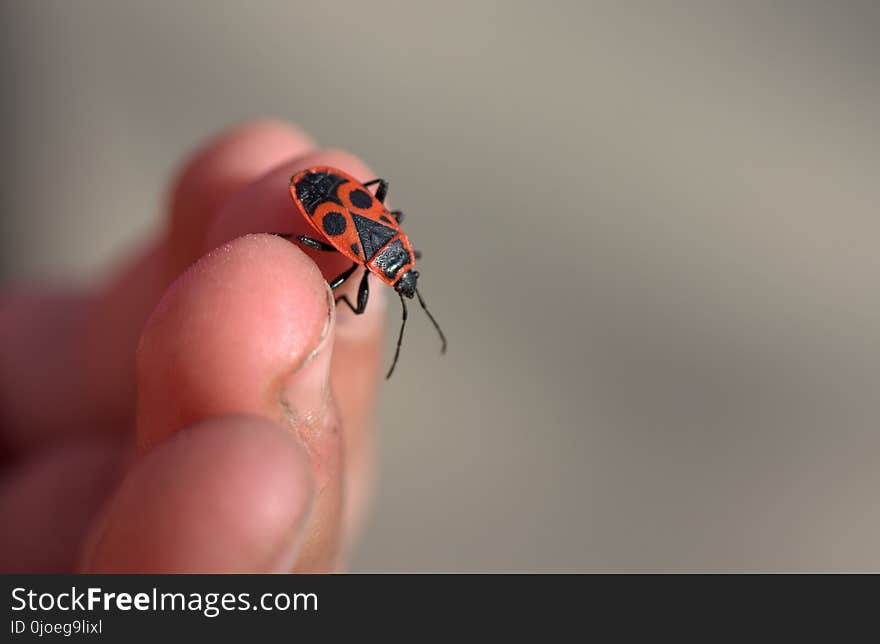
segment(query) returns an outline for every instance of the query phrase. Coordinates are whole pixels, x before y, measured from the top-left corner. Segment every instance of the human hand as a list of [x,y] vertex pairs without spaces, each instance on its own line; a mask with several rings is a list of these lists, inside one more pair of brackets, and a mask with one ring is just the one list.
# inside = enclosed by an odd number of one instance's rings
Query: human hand
[[300,222],[288,192],[289,178],[299,170],[316,164],[336,166],[365,181],[374,177],[362,162],[341,151],[318,150],[306,134],[284,123],[260,122],[234,129],[206,146],[186,163],[171,192],[165,231],[105,285],[91,293],[20,289],[0,299],[0,517],[0,570],[6,572],[236,572],[333,570],[355,534],[367,501],[372,461],[372,419],[382,352],[385,289],[375,288],[364,316],[335,308],[325,278],[337,275],[349,264],[337,254],[306,250],[278,237],[252,231],[307,233],[305,222]]

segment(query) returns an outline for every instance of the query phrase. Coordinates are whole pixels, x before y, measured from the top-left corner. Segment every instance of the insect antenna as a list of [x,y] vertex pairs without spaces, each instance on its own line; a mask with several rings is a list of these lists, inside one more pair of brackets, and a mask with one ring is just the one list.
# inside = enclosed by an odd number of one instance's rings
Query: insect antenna
[[447,346],[447,342],[445,336],[437,322],[428,309],[424,300],[418,290],[415,291],[421,306],[433,324],[441,339],[442,345],[441,353],[445,354]]
[[386,379],[390,379],[398,360],[400,350],[405,327],[408,315],[406,303],[402,295],[401,294],[400,299],[402,307],[402,320],[399,335],[393,360],[390,368],[386,375]]

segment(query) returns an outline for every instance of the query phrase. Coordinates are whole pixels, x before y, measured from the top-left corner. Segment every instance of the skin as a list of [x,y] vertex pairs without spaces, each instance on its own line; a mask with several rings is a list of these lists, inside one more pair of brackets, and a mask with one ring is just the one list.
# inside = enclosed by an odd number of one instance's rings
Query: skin
[[[373,461],[373,413],[381,369],[385,290],[376,285],[364,316],[334,309],[326,282],[349,264],[334,254],[308,250],[262,231],[306,233],[307,223],[298,221],[286,186],[291,175],[317,163],[336,166],[365,181],[375,176],[361,161],[344,152],[318,149],[309,135],[285,123],[255,122],[224,133],[190,156],[172,185],[164,230],[97,289],[85,293],[43,288],[4,289],[0,307],[0,572],[265,572],[338,570],[366,509]],[[336,294],[356,289],[354,278]]]

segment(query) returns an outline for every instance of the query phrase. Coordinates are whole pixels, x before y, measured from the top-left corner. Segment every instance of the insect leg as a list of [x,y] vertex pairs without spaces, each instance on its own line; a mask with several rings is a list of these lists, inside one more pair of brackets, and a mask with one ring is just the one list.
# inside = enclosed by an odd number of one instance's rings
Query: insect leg
[[368,187],[372,185],[379,184],[375,194],[377,200],[383,203],[387,194],[388,186],[388,181],[383,179],[375,179],[361,185]]
[[420,250],[415,250],[414,248],[413,254],[414,252],[414,257],[416,260],[420,260],[422,256],[422,254]]
[[404,213],[399,210],[395,210],[390,212],[390,214],[394,217],[398,224],[402,223],[405,217]]
[[277,236],[287,239],[294,237],[303,244],[315,249],[325,251],[336,251],[337,249],[330,245],[315,239],[306,236],[298,235],[291,233],[271,233]]
[[405,327],[408,315],[407,308],[404,298],[401,295],[400,299],[402,307],[402,320],[399,335],[393,360],[390,368],[386,375],[386,379],[389,379],[394,371],[397,363]]
[[[367,303],[369,295],[369,284],[368,279],[369,275],[369,271],[365,270],[358,289],[357,302],[357,308],[352,304],[345,294],[335,300],[336,304],[343,302],[357,315],[364,313]],[[347,271],[348,275],[342,274],[346,277],[351,274],[358,265],[356,262],[353,267]],[[332,284],[330,288],[335,288]],[[339,278],[333,281],[336,282]]]
[[307,236],[300,235],[296,237],[302,244],[318,250],[325,251],[336,251],[337,249],[331,245],[325,243]]
[[354,272],[360,264],[355,262],[349,269],[347,269],[333,280],[329,285],[332,290],[335,289],[344,283]]

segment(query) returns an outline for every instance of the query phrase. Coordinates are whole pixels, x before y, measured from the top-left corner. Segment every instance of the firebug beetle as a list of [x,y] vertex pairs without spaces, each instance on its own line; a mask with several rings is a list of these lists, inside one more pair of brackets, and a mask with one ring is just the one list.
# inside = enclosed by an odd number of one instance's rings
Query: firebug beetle
[[[442,342],[442,353],[446,351],[446,339],[438,324],[427,308],[424,300],[417,288],[418,273],[415,269],[415,262],[421,255],[413,249],[406,234],[400,228],[404,213],[397,211],[388,211],[384,204],[389,182],[380,178],[363,184],[341,170],[325,166],[313,166],[298,173],[290,179],[290,193],[300,214],[325,241],[304,235],[281,235],[295,238],[304,245],[322,251],[339,252],[354,263],[329,283],[332,290],[338,288],[362,265],[365,269],[359,286],[356,306],[344,295],[335,299],[336,303],[343,302],[357,315],[365,311],[369,295],[368,275],[372,273],[399,293],[402,309],[402,320],[394,357],[386,378],[390,378],[397,363],[407,317],[406,299],[416,297],[437,331]],[[367,188],[378,184],[374,195]]]

